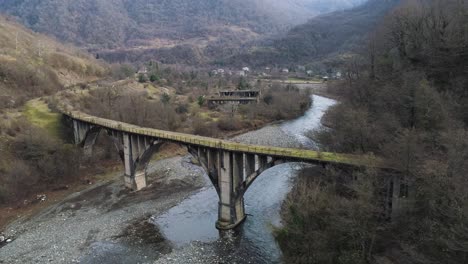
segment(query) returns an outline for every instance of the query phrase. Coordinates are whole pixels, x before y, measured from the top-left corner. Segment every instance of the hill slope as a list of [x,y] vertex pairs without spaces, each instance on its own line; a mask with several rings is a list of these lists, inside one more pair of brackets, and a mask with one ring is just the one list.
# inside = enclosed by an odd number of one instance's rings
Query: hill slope
[[104,50],[109,58],[119,58],[128,53],[130,59],[139,59],[143,53],[171,58],[174,46],[184,46],[191,54],[197,53],[197,49],[204,49],[208,46],[219,47],[234,47],[263,36],[278,32],[307,21],[311,17],[324,12],[351,7],[365,0],[288,0],[284,1],[270,0],[152,0],[60,0],[5,0],[0,2],[0,11],[19,18],[22,23],[36,31],[53,35],[63,41],[72,42],[96,52]]
[[396,6],[400,1],[398,0],[370,0],[363,5],[347,10],[339,11],[315,17],[304,24],[297,26],[292,29],[284,36],[278,39],[273,40],[271,43],[253,47],[248,51],[241,55],[230,58],[231,63],[243,63],[247,62],[251,65],[302,63],[336,54],[349,52],[360,47],[364,38],[392,8]]
[[62,87],[93,80],[103,75],[106,71],[105,67],[94,59],[76,49],[62,45],[51,39],[42,35],[35,33],[14,22],[10,19],[0,16],[0,108],[21,104],[25,100],[29,98],[51,93],[62,88]]

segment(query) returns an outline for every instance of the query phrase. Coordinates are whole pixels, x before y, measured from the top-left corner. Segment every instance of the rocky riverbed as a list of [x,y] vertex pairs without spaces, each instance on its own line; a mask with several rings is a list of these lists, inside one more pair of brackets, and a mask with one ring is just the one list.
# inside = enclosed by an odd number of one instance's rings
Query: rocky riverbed
[[185,157],[177,157],[153,163],[149,168],[151,175],[149,179],[152,183],[150,187],[137,193],[126,190],[120,175],[115,175],[115,180],[95,185],[81,192],[73,194],[60,203],[49,208],[30,219],[21,219],[9,225],[5,231],[7,235],[16,238],[13,242],[0,249],[0,263],[141,263],[150,262],[171,251],[171,245],[165,240],[154,226],[148,223],[149,216],[160,213],[179,203],[205,184],[201,170],[194,170],[189,158]]
[[303,145],[294,137],[285,133],[282,128],[280,124],[268,126],[261,129],[243,134],[231,139],[236,142],[243,143],[260,145],[280,147],[291,148],[299,148]]

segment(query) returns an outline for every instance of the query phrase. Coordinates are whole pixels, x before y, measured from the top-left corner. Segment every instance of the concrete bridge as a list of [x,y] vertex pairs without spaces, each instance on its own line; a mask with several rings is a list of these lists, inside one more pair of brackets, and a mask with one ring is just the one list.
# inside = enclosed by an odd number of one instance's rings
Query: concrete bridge
[[326,165],[331,164],[354,167],[383,167],[378,159],[372,157],[320,152],[306,150],[242,144],[224,140],[179,133],[141,127],[117,121],[100,118],[76,111],[68,111],[66,107],[59,106],[60,111],[73,126],[75,143],[83,147],[87,155],[92,154],[92,147],[101,132],[106,132],[113,140],[125,167],[125,185],[135,191],[147,187],[146,168],[153,154],[165,143],[176,143],[186,147],[191,155],[196,158],[207,173],[219,196],[219,205],[218,220],[215,226],[219,229],[231,229],[243,222],[246,217],[244,206],[244,194],[257,177],[269,168],[279,163],[292,161]]

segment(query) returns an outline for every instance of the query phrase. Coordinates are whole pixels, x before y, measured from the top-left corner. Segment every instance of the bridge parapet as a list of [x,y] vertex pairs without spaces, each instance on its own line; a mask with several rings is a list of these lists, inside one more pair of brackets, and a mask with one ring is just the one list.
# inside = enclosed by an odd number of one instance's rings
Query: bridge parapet
[[92,126],[97,126],[108,129],[132,134],[157,138],[161,140],[190,145],[193,145],[230,151],[279,157],[293,161],[300,161],[330,164],[364,167],[387,168],[382,160],[373,156],[332,153],[315,151],[302,149],[286,148],[256,145],[239,143],[231,141],[200,136],[186,134],[149,128],[145,128],[121,122],[92,116],[77,111],[62,113],[74,120],[78,120]]

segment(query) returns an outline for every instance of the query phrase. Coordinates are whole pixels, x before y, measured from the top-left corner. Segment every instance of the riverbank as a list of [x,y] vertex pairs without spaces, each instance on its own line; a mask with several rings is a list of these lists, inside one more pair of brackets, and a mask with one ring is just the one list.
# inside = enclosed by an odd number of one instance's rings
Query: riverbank
[[146,189],[137,193],[126,190],[121,179],[121,173],[115,174],[113,180],[93,186],[83,191],[71,195],[61,202],[28,219],[18,220],[9,225],[5,231],[8,236],[14,238],[13,242],[0,249],[0,263],[71,263],[75,262],[90,263],[103,263],[102,259],[109,259],[109,263],[114,263],[111,256],[126,256],[118,263],[133,263],[142,262],[145,258],[156,259],[163,253],[170,251],[170,247],[155,228],[148,228],[145,223],[150,215],[160,213],[174,206],[205,184],[201,172],[192,169],[189,159],[182,157],[175,157],[154,163],[150,168],[150,175],[149,180],[152,184]]

